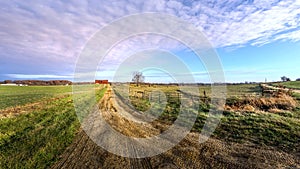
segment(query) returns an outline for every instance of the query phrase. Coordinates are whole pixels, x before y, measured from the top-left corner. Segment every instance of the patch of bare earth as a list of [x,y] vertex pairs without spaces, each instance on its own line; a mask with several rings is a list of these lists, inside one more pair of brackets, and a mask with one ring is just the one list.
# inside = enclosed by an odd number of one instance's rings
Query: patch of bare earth
[[8,118],[17,116],[21,114],[26,114],[36,110],[40,110],[45,109],[45,106],[49,103],[56,100],[66,97],[67,96],[63,95],[58,97],[48,99],[41,101],[27,104],[23,105],[16,106],[0,110],[0,119],[3,118]]
[[[176,146],[164,153],[152,157],[144,158],[126,158],[111,153],[100,147],[90,139],[86,133],[82,130],[81,130],[74,141],[60,157],[60,158],[51,168],[128,168],[153,168],[157,169],[164,168],[235,168],[294,168],[300,167],[300,158],[281,151],[278,151],[273,148],[267,147],[261,147],[251,144],[229,143],[214,139],[210,139],[206,142],[201,144],[199,142],[199,135],[196,133],[190,133]],[[113,101],[114,97],[108,91],[101,101],[101,107],[105,120],[116,130],[127,136],[138,137],[147,137],[159,134],[166,127],[163,123],[141,124],[133,121],[119,114],[119,108]],[[129,149],[132,147],[126,147]]]

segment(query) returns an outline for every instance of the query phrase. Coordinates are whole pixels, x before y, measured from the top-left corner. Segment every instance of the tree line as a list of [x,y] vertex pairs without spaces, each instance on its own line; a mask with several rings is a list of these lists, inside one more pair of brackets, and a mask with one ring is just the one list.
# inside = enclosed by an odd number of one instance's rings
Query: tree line
[[41,80],[5,80],[1,82],[0,83],[1,84],[15,84],[32,85],[71,85],[72,83],[71,81],[65,80],[51,80],[47,81]]

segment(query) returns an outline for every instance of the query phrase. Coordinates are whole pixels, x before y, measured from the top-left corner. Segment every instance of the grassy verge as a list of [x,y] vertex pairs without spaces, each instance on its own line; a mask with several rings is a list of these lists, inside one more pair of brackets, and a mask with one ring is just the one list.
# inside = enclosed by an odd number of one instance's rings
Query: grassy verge
[[[214,132],[213,137],[219,139],[224,140],[229,142],[250,143],[248,142],[261,146],[271,146],[290,153],[295,153],[299,150],[300,144],[300,107],[287,107],[281,106],[286,109],[277,109],[256,110],[259,108],[255,107],[255,111],[245,111],[243,107],[247,106],[249,103],[245,101],[245,105],[240,105],[238,109],[231,111],[223,111],[223,117],[219,125]],[[198,118],[196,122],[193,130],[196,131],[201,132],[204,123],[205,123],[207,112],[201,112],[200,110]],[[260,103],[261,108],[265,108],[269,106],[273,106],[280,107],[281,104],[280,102],[275,102],[271,105],[268,105],[271,103],[270,98],[261,98],[257,100],[263,101],[267,101],[264,104]],[[289,102],[289,100],[282,100],[285,102]],[[258,106],[260,105],[252,105],[254,106]],[[273,111],[270,110],[277,110]]]
[[[72,97],[67,95],[66,97],[50,102],[44,105],[43,109],[39,110],[34,110],[31,113],[23,114],[13,118],[4,118],[0,120],[0,168],[47,168],[57,160],[60,154],[64,151],[66,147],[72,143],[73,139],[78,131],[80,124],[77,118],[74,107]],[[97,100],[101,98],[105,92],[105,88],[104,88],[96,92],[96,96]]]
[[300,93],[293,93],[292,96],[298,100],[300,100]]
[[0,151],[1,153],[0,168],[44,168],[49,165],[57,159],[57,155],[62,153],[66,146],[70,144],[77,131],[80,126],[74,111],[72,102],[70,96],[53,102],[49,105],[45,105],[46,108],[37,112],[21,115],[15,118],[9,118],[1,119],[0,124],[1,133],[0,140]]
[[228,141],[241,142],[239,143],[251,142],[258,145],[264,145],[276,147],[282,150],[289,152],[296,152],[299,146],[300,138],[300,129],[299,116],[300,114],[299,109],[294,112],[282,112],[277,114],[269,113],[260,114],[254,113],[246,113],[242,114],[233,112],[224,112],[224,117],[218,128],[215,130],[214,137]]
[[299,89],[300,91],[300,81],[287,81],[289,82],[284,82],[272,83],[273,86],[282,86],[293,89]]

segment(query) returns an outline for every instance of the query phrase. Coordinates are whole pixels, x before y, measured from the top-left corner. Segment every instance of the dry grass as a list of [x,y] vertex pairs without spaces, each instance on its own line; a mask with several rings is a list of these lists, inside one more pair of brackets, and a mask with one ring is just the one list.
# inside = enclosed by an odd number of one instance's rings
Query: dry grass
[[[46,105],[51,102],[54,101],[67,97],[69,95],[61,95],[63,96],[56,97],[41,101],[37,102],[30,103],[23,105],[19,105],[14,107],[8,108],[1,110],[0,111],[0,119],[3,118],[10,118],[15,117],[21,114],[25,114],[30,113],[33,111],[38,111],[47,108],[47,106]],[[48,107],[50,107],[49,105]]]
[[281,110],[292,110],[297,107],[297,102],[294,98],[289,95],[285,93],[281,93],[277,95],[269,97],[258,97],[234,98],[229,98],[226,104],[225,109],[230,111],[234,110],[235,111],[246,111],[253,112],[258,111],[277,112]]

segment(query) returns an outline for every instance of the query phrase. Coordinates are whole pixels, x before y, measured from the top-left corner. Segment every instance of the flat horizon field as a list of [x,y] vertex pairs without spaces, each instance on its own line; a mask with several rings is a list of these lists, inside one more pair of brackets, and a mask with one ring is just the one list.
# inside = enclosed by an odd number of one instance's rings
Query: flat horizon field
[[[168,159],[173,161],[174,165],[182,167],[192,167],[198,165],[209,167],[232,166],[244,168],[248,166],[255,168],[266,167],[270,165],[277,167],[299,167],[300,127],[300,110],[298,97],[281,91],[267,96],[263,96],[260,84],[241,84],[239,85],[227,85],[227,99],[220,123],[209,140],[207,144],[211,144],[206,152],[214,154],[202,154],[201,158],[209,160],[209,164],[199,159],[196,154],[205,149],[206,144],[194,143],[194,136],[187,136],[181,144],[166,153],[153,157],[148,160],[133,163],[131,159],[116,156],[112,154],[106,155],[106,151],[96,145],[83,132],[75,111],[72,93],[72,86],[0,86],[0,168],[44,168],[83,167],[87,162],[96,167],[104,168],[117,167],[125,167],[131,164],[137,167],[145,164],[154,167],[162,164],[152,162],[156,160],[160,161]],[[158,85],[139,85],[131,84],[129,98],[121,98],[122,92],[109,85],[88,86],[88,89],[95,89],[96,97],[100,109],[111,112],[105,118],[114,129],[128,136],[141,137],[147,137],[158,134],[168,129],[177,118],[180,105],[178,95],[174,94],[180,92],[178,86]],[[160,90],[166,95],[167,103],[157,120],[149,123],[150,127],[137,125],[129,119],[124,120],[120,108],[129,112],[133,110],[142,113],[152,113],[148,111],[153,103],[149,102],[149,97],[146,92],[142,95],[136,95],[137,91],[154,91]],[[209,109],[215,107],[210,102],[210,86],[199,86],[199,109],[196,113],[197,118],[191,131],[192,135],[200,133],[208,115]],[[85,146],[93,146],[99,159],[105,160],[107,155],[107,162],[102,164],[101,160],[91,161],[93,156],[91,152],[81,153]],[[78,93],[82,105],[86,104],[91,99],[87,92]],[[186,158],[196,160],[193,164],[181,163],[171,160],[176,156],[178,160]],[[182,144],[191,142],[192,147],[197,148],[187,155]],[[300,82],[286,82],[281,84],[287,86],[298,86]],[[108,159],[120,161],[119,166]],[[133,107],[127,107],[129,101]],[[205,89],[206,97],[202,96]],[[220,148],[225,145],[230,147]],[[247,151],[253,152],[247,155]],[[183,154],[178,156],[179,151]],[[106,92],[114,92],[110,94]],[[73,163],[81,160],[81,162]],[[110,99],[115,99],[115,102]]]

